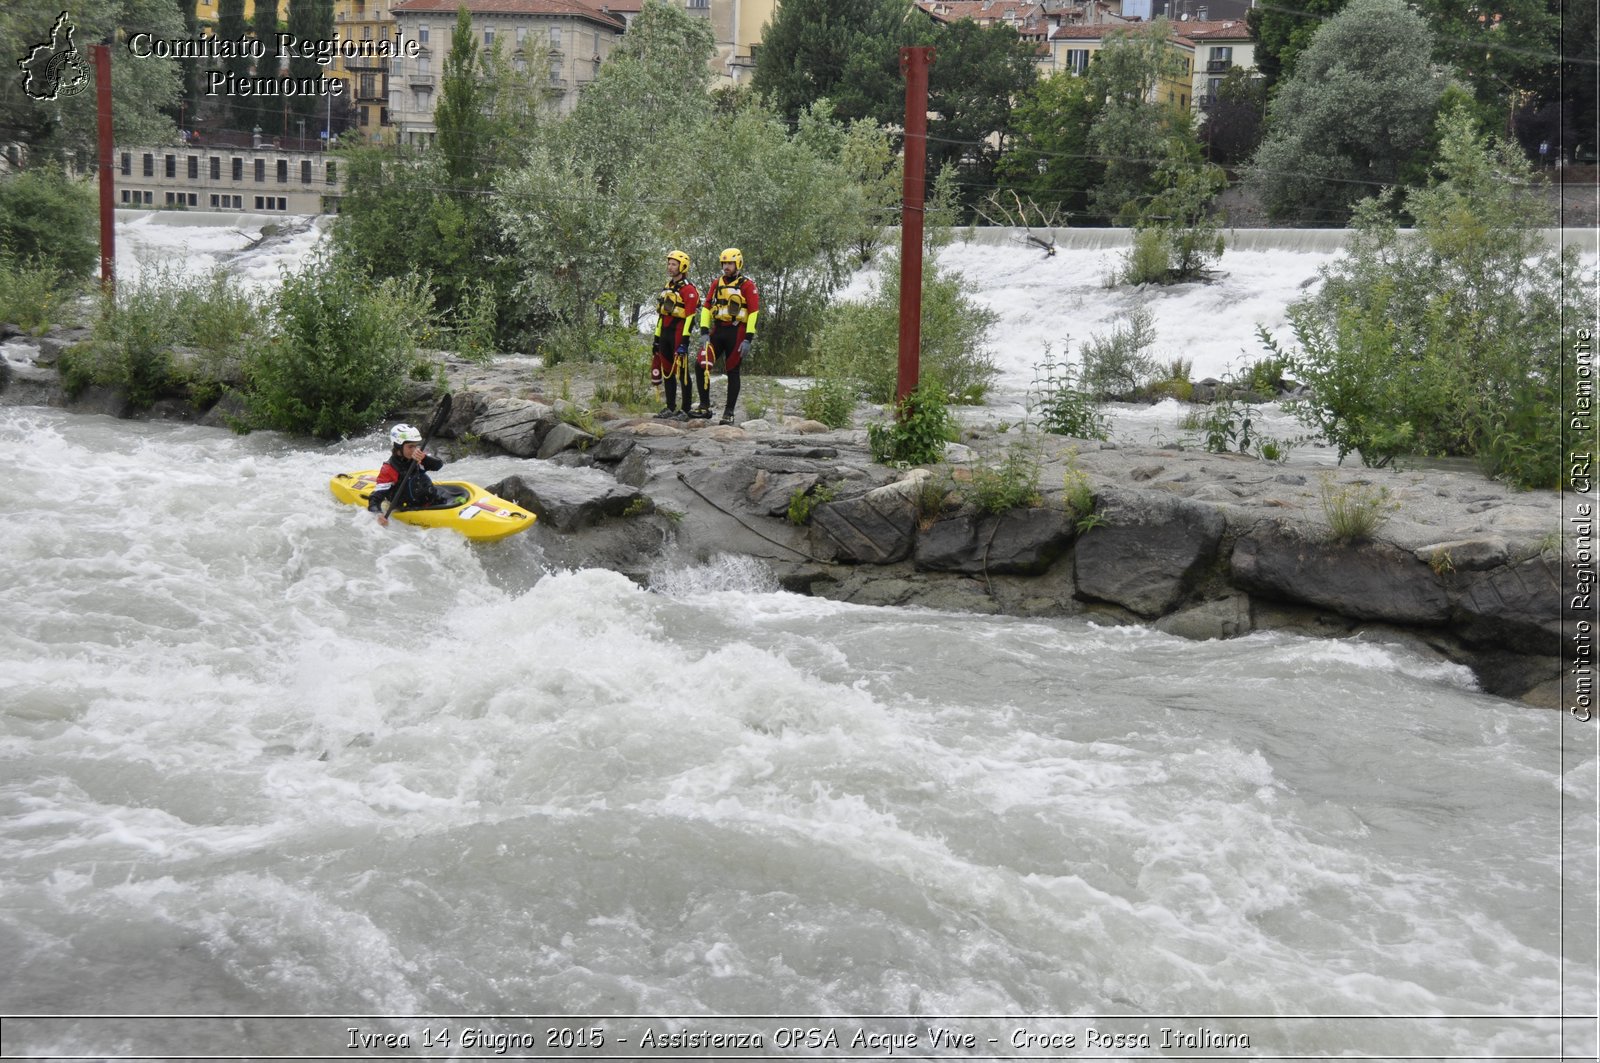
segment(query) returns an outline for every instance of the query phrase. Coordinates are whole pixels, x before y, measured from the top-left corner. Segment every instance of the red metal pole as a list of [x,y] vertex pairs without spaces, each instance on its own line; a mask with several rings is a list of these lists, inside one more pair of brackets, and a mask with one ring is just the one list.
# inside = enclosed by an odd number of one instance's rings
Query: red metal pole
[[928,70],[935,57],[935,48],[925,46],[900,48],[901,70],[906,79],[906,110],[904,149],[899,340],[896,400],[899,405],[917,387],[919,376],[925,166],[927,149],[927,104]]
[[98,148],[100,216],[100,274],[102,286],[110,290],[114,285],[114,190],[111,65],[110,47],[104,44],[92,45],[95,63],[98,117]]

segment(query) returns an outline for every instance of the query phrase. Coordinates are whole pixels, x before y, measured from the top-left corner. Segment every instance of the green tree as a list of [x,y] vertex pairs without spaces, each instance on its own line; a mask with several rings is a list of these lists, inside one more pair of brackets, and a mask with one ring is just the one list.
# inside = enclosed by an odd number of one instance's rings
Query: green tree
[[85,184],[65,177],[57,168],[41,167],[0,177],[0,259],[10,259],[10,265],[35,263],[74,278],[86,277],[96,266],[99,248],[96,198]]
[[925,16],[900,0],[784,0],[762,35],[761,61],[756,67],[752,85],[788,122],[796,122],[802,112],[823,98],[831,100],[839,119],[871,118],[883,126],[904,124],[904,83],[899,71],[899,47],[927,42],[933,32]]
[[[74,0],[70,14],[75,28],[74,43],[87,69],[89,83],[79,92],[46,102],[28,97],[15,65],[0,81],[0,141],[26,144],[34,163],[71,155],[86,159],[95,158],[97,139],[97,97],[90,46],[121,32],[149,31],[156,38],[180,38],[184,33],[182,15],[173,0]],[[125,47],[111,48],[114,136],[117,144],[171,143],[176,134],[171,115],[176,114],[182,86],[176,61],[131,56]],[[29,45],[49,41],[53,24],[63,8],[40,3],[0,4],[0,40],[15,45],[13,63]]]
[[1357,201],[1395,182],[1425,144],[1444,83],[1432,66],[1433,37],[1424,21],[1398,0],[1355,0],[1322,28],[1297,60],[1295,74],[1280,87],[1269,108],[1269,133],[1251,163],[1247,179],[1259,190],[1271,214],[1280,219],[1328,225],[1342,224]]
[[1102,180],[1105,166],[1089,149],[1089,132],[1100,107],[1087,78],[1061,75],[1041,79],[1019,98],[1014,114],[1014,132],[995,168],[999,183],[1041,204],[1054,204],[1079,217],[1088,213],[1091,192]]
[[[301,41],[311,42],[332,39],[334,34],[333,0],[290,0],[286,31]],[[291,124],[283,132],[299,134],[299,126],[293,123],[293,119],[306,119],[308,127],[316,127],[314,120],[323,104],[319,97],[313,95],[297,96],[289,100]],[[290,60],[289,75],[298,79],[317,78],[324,70],[313,56],[297,55]],[[270,5],[275,0],[261,0]]]
[[[496,219],[509,242],[507,260],[520,273],[514,296],[530,315],[549,315],[559,326],[542,337],[554,358],[586,355],[604,324],[628,318],[656,285],[667,244],[685,247],[696,261],[705,263],[710,234],[694,247],[687,234],[708,229],[725,216],[705,190],[706,171],[673,163],[689,147],[708,142],[712,116],[707,91],[714,42],[704,22],[658,0],[649,0],[570,116],[538,128],[520,164],[497,181]],[[743,175],[745,161],[719,131],[718,152],[735,175]]]
[[488,91],[480,66],[478,46],[467,5],[458,7],[450,48],[443,65],[440,98],[433,115],[437,132],[433,145],[448,189],[458,198],[476,195],[488,186],[492,152],[491,121],[486,111]]
[[1089,131],[1089,144],[1104,166],[1103,174],[1091,197],[1092,208],[1106,219],[1134,217],[1157,187],[1157,170],[1168,154],[1167,142],[1174,137],[1193,143],[1193,128],[1187,111],[1154,100],[1159,82],[1180,76],[1181,60],[1170,46],[1171,24],[1162,17],[1144,27],[1111,33],[1086,73],[1092,98],[1101,103]]
[[985,27],[968,18],[938,26],[933,39],[937,57],[929,72],[929,172],[932,177],[946,167],[959,165],[964,199],[970,204],[992,185],[1000,147],[1012,130],[1012,101],[1032,87],[1037,78],[1031,44],[1023,41],[1012,26],[999,22]]
[[[1560,253],[1546,245],[1538,228],[1552,220],[1527,161],[1511,144],[1483,141],[1465,107],[1446,115],[1434,186],[1407,194],[1404,209],[1415,221],[1415,236],[1399,233],[1395,217],[1374,197],[1357,208],[1352,238],[1343,256],[1323,270],[1324,284],[1317,294],[1291,306],[1289,316],[1299,349],[1286,354],[1290,371],[1310,386],[1312,395],[1299,412],[1345,455],[1356,450],[1367,465],[1381,466],[1406,453],[1475,455],[1489,472],[1526,487],[1552,487],[1561,481],[1564,455],[1581,446],[1581,437],[1560,416],[1562,379],[1576,379],[1576,358],[1563,328],[1595,327],[1595,279],[1571,247]],[[1284,353],[1263,333],[1274,353]]]
[[1292,4],[1269,3],[1252,7],[1246,14],[1247,27],[1255,43],[1254,59],[1270,90],[1294,73],[1298,57],[1325,22],[1344,8],[1348,0],[1298,0]]
[[[254,72],[257,77],[276,77],[280,75],[280,58],[278,53],[276,36],[280,29],[278,0],[260,0],[254,6],[251,27],[252,34],[265,50],[263,57],[255,63]],[[250,116],[251,126],[259,126],[268,136],[283,132],[283,106],[278,98],[267,96],[255,97]]]
[[1201,110],[1203,120],[1197,130],[1208,161],[1225,165],[1241,163],[1247,160],[1259,146],[1264,130],[1266,106],[1266,82],[1244,67],[1232,67],[1223,79],[1215,96],[1203,103]]
[[[249,26],[244,13],[244,0],[219,0],[218,9],[217,37],[229,41],[243,40],[247,35]],[[236,125],[247,125],[250,112],[245,97],[229,96],[225,97],[228,109],[228,121]],[[251,62],[248,56],[236,55],[222,60],[222,68],[225,73],[241,79],[249,76]]]

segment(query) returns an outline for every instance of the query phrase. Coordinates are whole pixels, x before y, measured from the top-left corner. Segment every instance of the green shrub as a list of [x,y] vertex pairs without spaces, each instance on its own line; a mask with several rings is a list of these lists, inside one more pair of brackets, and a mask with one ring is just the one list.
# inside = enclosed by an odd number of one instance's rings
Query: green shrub
[[1569,334],[1595,325],[1595,275],[1580,262],[1573,246],[1559,254],[1545,246],[1537,227],[1550,221],[1526,159],[1512,145],[1483,143],[1464,108],[1441,117],[1436,185],[1407,193],[1404,209],[1415,221],[1415,234],[1401,234],[1382,205],[1369,199],[1357,209],[1351,238],[1342,257],[1323,270],[1324,284],[1316,295],[1291,305],[1288,314],[1298,349],[1287,352],[1262,331],[1263,342],[1310,390],[1310,397],[1291,408],[1345,456],[1356,451],[1367,466],[1384,466],[1405,453],[1476,456],[1488,473],[1526,487],[1554,487],[1562,481],[1565,455],[1587,447],[1572,418],[1557,414],[1578,367]]
[[944,389],[935,380],[921,384],[897,409],[897,417],[886,424],[875,423],[868,426],[869,445],[873,460],[880,463],[916,465],[931,464],[942,460],[946,443],[956,439],[957,427],[946,406]]
[[981,512],[993,514],[1005,512],[1016,508],[1040,505],[1039,482],[1041,471],[1039,448],[1035,441],[1026,437],[1011,444],[1002,463],[997,467],[982,465],[974,468],[972,477],[962,493]]
[[822,377],[814,379],[801,398],[801,409],[804,416],[833,428],[848,428],[852,423],[856,398],[853,382],[837,377]]
[[1131,397],[1157,372],[1157,363],[1146,351],[1155,341],[1153,312],[1142,305],[1120,316],[1109,335],[1094,334],[1080,349],[1082,365],[1081,384],[1088,393],[1098,398]]
[[65,308],[80,292],[79,286],[53,266],[36,261],[26,262],[0,258],[0,321],[17,325],[33,335],[41,334],[51,326],[62,321]]
[[596,402],[615,402],[631,412],[658,405],[649,382],[650,350],[642,336],[628,328],[610,327],[601,330],[593,340],[587,354],[599,362],[601,368],[594,395]]
[[458,355],[470,361],[484,364],[493,357],[497,311],[497,303],[493,286],[486,282],[477,281],[462,285],[457,303],[450,315],[451,327],[451,340]]
[[1049,433],[1077,438],[1107,439],[1109,435],[1108,421],[1090,394],[1078,385],[1079,370],[1066,361],[1057,362],[1050,358],[1048,344],[1046,350],[1047,360],[1036,366],[1034,388],[1029,398],[1041,428]]
[[1169,260],[1166,236],[1160,228],[1142,227],[1135,230],[1130,246],[1124,254],[1122,265],[1117,275],[1118,282],[1127,284],[1166,283],[1169,276]]
[[791,497],[787,511],[788,520],[797,526],[806,524],[816,507],[831,501],[835,498],[835,488],[828,484],[819,484],[806,491],[796,491]]
[[392,409],[403,391],[415,351],[415,337],[429,318],[432,306],[419,279],[389,279],[376,284],[325,257],[309,264],[302,272],[285,276],[272,306],[273,334],[249,365],[250,385],[246,395],[251,425],[333,439],[369,429]]
[[[945,383],[947,400],[967,405],[981,402],[998,371],[982,344],[998,315],[971,302],[964,279],[929,260],[924,262],[920,360],[920,377],[936,377]],[[873,294],[864,302],[846,302],[833,307],[811,351],[808,369],[812,376],[852,379],[869,402],[891,403],[898,387],[899,271],[891,261]]]
[[87,183],[68,178],[49,166],[0,176],[0,248],[9,259],[54,270],[70,279],[84,279],[95,269],[99,254],[96,198]]

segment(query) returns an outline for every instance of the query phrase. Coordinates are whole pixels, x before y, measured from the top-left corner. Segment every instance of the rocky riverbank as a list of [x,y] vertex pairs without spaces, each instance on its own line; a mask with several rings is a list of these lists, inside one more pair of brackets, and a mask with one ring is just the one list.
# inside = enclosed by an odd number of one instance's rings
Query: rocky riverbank
[[[1020,433],[977,431],[935,469],[893,469],[871,462],[864,430],[837,431],[778,412],[737,426],[659,421],[600,404],[587,409],[582,379],[512,361],[486,368],[446,359],[455,412],[441,433],[457,451],[488,448],[529,459],[525,470],[489,487],[541,515],[536,535],[553,565],[610,567],[643,581],[662,564],[728,554],[757,558],[789,590],[858,603],[1047,617],[1081,616],[1106,624],[1145,624],[1192,639],[1230,638],[1261,630],[1403,642],[1422,654],[1470,665],[1485,691],[1542,706],[1562,705],[1563,622],[1561,592],[1561,498],[1552,492],[1519,492],[1472,473],[1294,467],[1196,451],[1130,448],[1033,433],[1039,469],[1039,504],[995,514],[980,512],[963,489],[975,465],[998,463]],[[1341,542],[1329,528],[1325,498],[1363,499],[1388,518],[1369,538]],[[0,402],[69,405],[40,369],[19,372],[14,364]],[[222,415],[170,403],[155,415],[216,422]],[[90,394],[76,405],[91,412],[125,413],[113,396]],[[419,393],[413,416],[425,416],[427,397]]]

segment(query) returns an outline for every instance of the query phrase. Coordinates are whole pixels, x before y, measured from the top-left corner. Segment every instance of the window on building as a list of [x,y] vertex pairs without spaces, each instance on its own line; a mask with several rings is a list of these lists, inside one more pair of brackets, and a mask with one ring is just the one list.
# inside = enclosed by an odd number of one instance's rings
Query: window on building
[[276,166],[276,175],[277,183],[287,183],[289,179],[289,169],[288,160],[284,159],[278,159]]
[[168,153],[164,158],[165,176],[170,179],[176,177],[176,156]]
[[221,157],[211,156],[209,162],[209,173],[211,181],[219,181],[221,178]]
[[1231,56],[1232,50],[1231,46],[1216,46],[1210,48],[1207,67],[1208,72],[1224,73],[1232,67]]
[[121,174],[125,176],[131,176],[131,153],[123,152],[120,158],[120,166]]
[[198,193],[187,193],[187,202],[189,206],[198,206]]
[[483,33],[484,41],[485,48],[492,48],[494,43],[495,31],[493,27],[486,27]]
[[122,203],[128,203],[130,198],[129,190],[123,188],[120,192],[120,198]]
[[363,128],[367,127],[369,123],[369,109],[365,107],[358,108],[358,125]]
[[431,77],[431,61],[429,57],[425,56],[418,57],[418,76],[425,78]]
[[264,183],[266,179],[265,160],[261,158],[254,159],[254,180],[258,183]]
[[360,97],[364,99],[370,99],[376,97],[376,78],[374,74],[368,73],[364,73],[359,76],[359,85],[358,92]]
[[1086,71],[1089,61],[1090,53],[1089,49],[1067,49],[1066,54],[1066,67],[1073,75],[1081,75]]
[[551,61],[549,69],[549,76],[551,84],[559,84],[562,79],[562,66],[559,59],[555,59]]
[[560,50],[562,46],[562,28],[558,26],[550,29],[549,33],[550,47],[553,50]]
[[312,162],[308,159],[301,162],[301,184],[309,184],[312,182]]
[[519,46],[524,44],[527,32],[527,27],[523,26],[517,26],[515,32],[515,38],[516,42]]
[[149,191],[145,191],[143,194],[143,200],[146,205],[153,205],[153,192]]
[[165,204],[169,206],[174,205],[174,193],[169,191],[165,193]]
[[259,210],[263,209],[263,197],[257,195],[254,199],[254,209]]
[[216,194],[212,194],[209,198],[210,206],[213,208],[217,208],[221,205],[219,201],[221,197]]
[[386,127],[390,125],[390,117],[388,107],[380,107],[380,118],[379,122],[380,126]]
[[325,173],[326,183],[332,185],[337,183],[337,163],[330,161],[326,164]]
[[373,28],[371,25],[363,26],[362,39],[371,41],[373,38]]
[[527,69],[527,64],[524,58],[519,57],[514,60],[514,67],[517,72],[521,73],[525,73]]
[[428,24],[419,24],[417,32],[417,42],[422,45],[428,45],[430,38],[430,32]]
[[199,178],[199,157],[191,155],[187,157],[187,179],[194,180]]
[[243,179],[243,159],[238,157],[231,158],[231,178],[235,181],[239,181]]
[[688,0],[687,7],[693,9],[707,9],[710,5],[710,0]]
[[143,173],[144,177],[154,177],[154,171],[153,154],[146,153],[142,155]]

